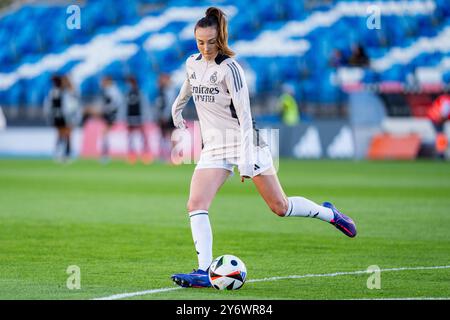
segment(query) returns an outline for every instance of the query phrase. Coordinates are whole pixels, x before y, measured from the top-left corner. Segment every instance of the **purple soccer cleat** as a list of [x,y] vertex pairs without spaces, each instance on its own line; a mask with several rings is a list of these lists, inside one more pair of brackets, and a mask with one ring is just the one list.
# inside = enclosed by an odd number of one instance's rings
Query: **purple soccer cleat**
[[328,202],[324,202],[322,206],[329,208],[333,211],[334,215],[334,219],[329,222],[332,224],[338,229],[346,235],[351,238],[355,237],[357,233],[356,228],[356,226],[353,220],[347,216],[343,214],[332,204]]
[[211,287],[211,284],[208,276],[208,272],[200,269],[196,270],[194,269],[192,273],[186,274],[175,274],[171,276],[171,277],[175,284],[176,284],[182,287],[192,287],[196,288]]

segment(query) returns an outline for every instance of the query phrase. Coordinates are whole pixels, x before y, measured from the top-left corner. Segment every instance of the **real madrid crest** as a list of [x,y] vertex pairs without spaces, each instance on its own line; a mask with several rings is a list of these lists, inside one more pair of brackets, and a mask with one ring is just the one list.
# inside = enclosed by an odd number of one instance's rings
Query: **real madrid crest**
[[210,82],[211,84],[215,84],[217,81],[217,71],[213,73],[210,78]]

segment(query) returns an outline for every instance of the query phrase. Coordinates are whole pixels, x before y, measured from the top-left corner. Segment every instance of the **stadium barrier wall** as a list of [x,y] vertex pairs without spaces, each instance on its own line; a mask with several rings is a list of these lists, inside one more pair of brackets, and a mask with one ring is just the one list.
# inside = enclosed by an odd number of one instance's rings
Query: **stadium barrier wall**
[[[431,124],[427,119],[404,118],[387,118],[378,126],[357,126],[343,120],[325,120],[308,123],[301,123],[296,126],[273,125],[259,126],[263,128],[269,128],[272,133],[276,131],[277,135],[271,135],[278,141],[271,141],[270,145],[274,156],[286,157],[300,159],[318,159],[322,158],[341,159],[363,159],[367,157],[373,137],[383,133],[387,133],[399,137],[415,134],[419,136],[422,144],[433,145],[435,134]],[[50,127],[9,127],[0,131],[0,156],[7,157],[52,157],[56,140],[56,131]],[[104,124],[99,120],[87,122],[84,128],[75,128],[72,137],[72,149],[74,157],[89,158],[98,158],[101,154],[101,134]],[[189,138],[177,141],[178,149],[183,149],[187,160],[197,161],[201,151],[202,143],[198,122],[188,122]],[[121,122],[112,127],[109,137],[111,156],[118,158],[124,158],[127,154],[128,140],[126,126]],[[149,143],[150,151],[153,157],[159,157],[161,150],[159,129],[155,123],[146,123],[145,130]],[[142,142],[139,136],[135,134],[134,141],[137,151],[142,150]],[[446,134],[450,140],[450,122],[447,122],[444,128]]]

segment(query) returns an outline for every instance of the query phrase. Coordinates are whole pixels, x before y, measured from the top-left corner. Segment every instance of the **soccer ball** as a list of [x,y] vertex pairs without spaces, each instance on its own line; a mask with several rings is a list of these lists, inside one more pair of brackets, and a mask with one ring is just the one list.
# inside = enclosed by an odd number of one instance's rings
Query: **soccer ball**
[[211,263],[208,274],[210,282],[215,289],[222,290],[236,290],[241,288],[245,282],[247,273],[246,267],[244,263],[237,257],[232,255],[222,255],[217,258]]

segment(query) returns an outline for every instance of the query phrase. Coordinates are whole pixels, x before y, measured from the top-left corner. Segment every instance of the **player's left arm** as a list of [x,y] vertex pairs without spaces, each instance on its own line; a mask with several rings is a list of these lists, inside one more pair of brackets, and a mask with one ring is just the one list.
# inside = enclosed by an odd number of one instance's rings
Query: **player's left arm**
[[241,156],[239,166],[240,174],[242,178],[252,178],[254,175],[253,150],[253,125],[250,106],[249,92],[243,70],[237,62],[233,60],[229,60],[225,67],[226,68],[225,79],[227,87],[232,99],[240,125],[241,137]]

